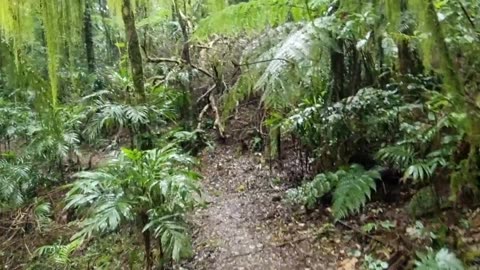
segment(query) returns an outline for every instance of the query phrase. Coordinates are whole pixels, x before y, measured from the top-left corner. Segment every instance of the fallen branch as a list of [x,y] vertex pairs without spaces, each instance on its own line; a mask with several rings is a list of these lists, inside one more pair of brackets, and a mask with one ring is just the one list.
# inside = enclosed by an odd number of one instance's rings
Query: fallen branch
[[370,235],[364,232],[359,229],[348,224],[340,220],[336,222],[351,230],[362,235],[383,245],[391,247],[396,250],[398,247],[388,242],[383,241],[383,240]]
[[217,106],[216,106],[214,97],[212,96],[214,95],[210,95],[209,98],[210,102],[210,106],[211,106],[213,111],[215,115],[215,119],[214,126],[217,126],[221,138],[225,138],[224,135],[224,129],[221,123],[220,117]]
[[238,63],[234,61],[232,61],[232,63],[235,67],[244,66],[254,65],[256,64],[269,62],[276,61],[283,61],[293,65],[295,63],[287,59],[283,58],[273,58],[271,59],[261,60],[253,62],[242,63]]
[[208,109],[210,105],[211,104],[208,104],[204,106],[204,107],[200,113],[197,119],[198,119],[197,129],[201,129],[202,120],[204,115]]
[[205,75],[213,79],[214,79],[214,76],[211,74],[206,70],[202,68],[195,65],[196,64],[191,63],[190,66],[194,68],[195,69],[196,69]]
[[147,61],[147,62],[152,63],[175,63],[179,65],[182,64],[182,60],[181,59],[167,58],[154,58],[147,56],[146,55]]
[[196,100],[197,103],[207,96],[214,90],[216,86],[214,85],[208,89],[205,93]]
[[182,59],[170,58],[154,58],[147,56],[146,55],[147,62],[152,63],[174,63],[178,65],[188,65],[195,69],[196,69],[205,75],[211,78],[213,78],[215,77],[206,70],[192,63],[188,63],[188,62]]

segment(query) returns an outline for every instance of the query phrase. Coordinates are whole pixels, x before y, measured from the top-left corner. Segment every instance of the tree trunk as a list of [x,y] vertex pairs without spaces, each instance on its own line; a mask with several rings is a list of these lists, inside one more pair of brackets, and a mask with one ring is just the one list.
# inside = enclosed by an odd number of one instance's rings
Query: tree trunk
[[[400,75],[404,77],[409,74],[418,74],[422,72],[422,69],[420,61],[417,56],[416,52],[410,48],[409,42],[407,39],[403,39],[397,44],[398,50],[398,63]],[[402,30],[402,34],[410,36],[414,35],[413,34],[413,25],[407,25],[409,26]],[[400,4],[400,10],[401,14],[408,12],[408,8],[407,1],[403,0]]]
[[163,270],[165,269],[165,265],[166,261],[164,257],[163,246],[160,238],[159,240],[158,238],[159,250],[159,263],[158,270]]
[[95,55],[94,50],[93,33],[93,29],[91,15],[91,9],[89,1],[88,0],[85,2],[84,25],[84,32],[86,55],[88,71],[91,74],[95,73]]
[[[153,266],[152,254],[151,249],[151,239],[150,230],[146,230],[142,233],[143,237],[145,252],[145,270],[151,270]],[[142,230],[148,223],[148,216],[145,212],[141,214]]]
[[191,84],[192,77],[191,64],[191,59],[189,38],[189,34],[186,22],[182,16],[178,2],[175,0],[173,6],[176,17],[181,29],[182,33],[183,42],[182,55],[182,60],[187,64],[188,72],[188,82],[184,86],[183,99],[182,118],[187,122],[187,128],[195,126],[195,119],[194,115],[196,110],[196,105],[193,101],[193,90]]
[[98,2],[100,14],[102,18],[102,25],[104,29],[103,34],[104,32],[105,38],[106,48],[108,57],[107,58],[107,62],[111,64],[112,64],[117,60],[119,59],[119,52],[112,37],[111,28],[106,21],[110,18],[107,5],[106,0],[98,0]]
[[126,36],[128,49],[128,55],[130,63],[134,87],[136,92],[140,98],[140,103],[144,103],[146,100],[144,84],[143,64],[139,41],[137,31],[136,31],[134,14],[132,9],[130,0],[123,0],[122,11],[122,16],[125,27]]
[[340,51],[336,51],[335,49],[331,49],[330,55],[331,67],[332,76],[333,80],[332,85],[332,93],[333,101],[338,101],[345,97],[344,94],[344,78],[345,72],[344,53],[343,48],[345,43],[341,40],[337,40],[337,44]]

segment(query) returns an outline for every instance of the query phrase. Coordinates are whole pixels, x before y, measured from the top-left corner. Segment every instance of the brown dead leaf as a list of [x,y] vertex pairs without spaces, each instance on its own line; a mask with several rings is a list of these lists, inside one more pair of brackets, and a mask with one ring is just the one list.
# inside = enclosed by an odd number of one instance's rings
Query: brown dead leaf
[[340,263],[340,267],[337,269],[342,270],[355,270],[356,268],[356,264],[358,261],[359,260],[355,257],[351,258],[348,258],[344,260]]

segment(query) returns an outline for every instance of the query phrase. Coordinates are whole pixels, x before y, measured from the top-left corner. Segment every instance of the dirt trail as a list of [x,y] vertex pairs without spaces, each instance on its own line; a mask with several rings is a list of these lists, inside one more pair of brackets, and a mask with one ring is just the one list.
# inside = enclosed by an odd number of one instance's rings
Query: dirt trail
[[[232,146],[218,146],[215,151],[204,154],[202,158],[202,173],[204,177],[203,183],[206,199],[209,203],[207,208],[199,210],[194,216],[194,222],[198,226],[194,238],[196,256],[187,267],[193,269],[290,269],[337,269],[335,265],[337,252],[329,247],[329,240],[321,241],[316,237],[319,224],[311,223],[295,219],[295,215],[286,208],[280,200],[284,192],[284,187],[272,185],[272,180],[276,178],[270,172],[267,164],[263,164],[260,156],[250,155],[239,155]],[[334,244],[338,245],[338,241],[330,241]]]

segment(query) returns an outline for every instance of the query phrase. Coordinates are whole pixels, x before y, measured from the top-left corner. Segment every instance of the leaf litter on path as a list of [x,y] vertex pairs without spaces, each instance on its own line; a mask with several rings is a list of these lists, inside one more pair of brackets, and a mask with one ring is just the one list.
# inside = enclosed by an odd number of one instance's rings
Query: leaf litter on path
[[280,199],[285,189],[283,186],[272,188],[272,180],[282,178],[279,172],[272,172],[258,161],[259,157],[252,154],[240,155],[236,154],[234,148],[227,145],[217,147],[214,151],[202,153],[202,173],[204,177],[203,183],[206,200],[211,202],[206,208],[198,210],[192,217],[194,223],[198,225],[194,237],[194,243],[196,255],[185,267],[191,269],[203,269],[207,270],[224,269],[289,269],[337,269],[336,263],[341,255],[335,248],[347,241],[338,234],[329,233],[330,239],[318,238],[318,229],[322,227],[321,221],[309,222],[302,215],[297,220],[294,213],[284,205]]

